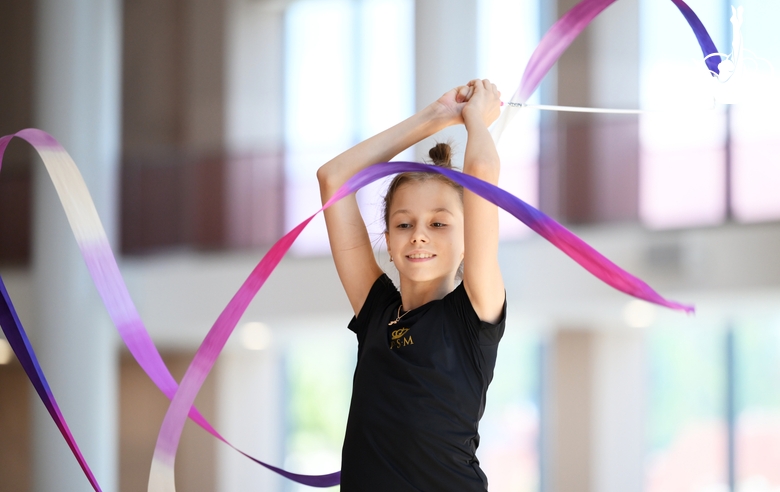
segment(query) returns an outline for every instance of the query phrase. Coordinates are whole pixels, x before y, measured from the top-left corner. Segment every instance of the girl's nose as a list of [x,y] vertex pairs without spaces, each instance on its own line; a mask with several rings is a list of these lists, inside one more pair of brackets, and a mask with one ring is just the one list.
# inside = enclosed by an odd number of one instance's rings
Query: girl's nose
[[420,242],[423,243],[427,243],[427,236],[425,236],[425,234],[420,232],[416,232],[412,237],[412,243],[416,243]]

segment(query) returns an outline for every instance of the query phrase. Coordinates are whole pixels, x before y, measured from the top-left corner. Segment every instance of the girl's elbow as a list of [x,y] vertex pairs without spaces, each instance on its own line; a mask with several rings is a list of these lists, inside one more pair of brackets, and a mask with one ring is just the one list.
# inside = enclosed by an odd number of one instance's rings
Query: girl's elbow
[[321,198],[325,200],[329,199],[344,182],[343,178],[337,174],[333,168],[325,164],[318,169],[316,173],[319,185]]
[[333,188],[336,184],[337,178],[336,174],[331,166],[330,167],[327,163],[318,168],[316,175],[321,189],[329,189]]
[[331,174],[326,163],[318,168],[316,174],[318,181],[321,185],[327,183],[329,180]]

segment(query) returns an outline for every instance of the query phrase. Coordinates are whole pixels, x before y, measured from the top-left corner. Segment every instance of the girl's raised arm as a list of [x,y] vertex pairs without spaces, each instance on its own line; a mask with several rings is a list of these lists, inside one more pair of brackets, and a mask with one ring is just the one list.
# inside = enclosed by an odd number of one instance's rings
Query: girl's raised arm
[[[475,311],[481,320],[493,323],[499,320],[502,313],[505,295],[503,282],[498,261],[498,210],[496,206],[468,190],[464,190],[464,259],[463,282]],[[488,130],[489,125],[500,115],[500,94],[495,85],[486,80],[470,81],[469,86],[473,87],[473,94],[462,110],[462,116],[468,133],[468,137],[464,159],[464,172],[493,184],[497,184],[500,170],[500,162],[494,142]]]
[[[375,163],[388,161],[403,150],[448,126],[462,122],[461,112],[472,89],[466,85],[449,91],[438,100],[406,120],[364,141],[336,157],[319,168],[317,173],[323,205],[338,188],[357,172]],[[355,314],[359,313],[371,287],[382,272],[375,259],[367,230],[360,214],[355,195],[352,194],[330,207],[324,212],[332,253],[338,274]]]

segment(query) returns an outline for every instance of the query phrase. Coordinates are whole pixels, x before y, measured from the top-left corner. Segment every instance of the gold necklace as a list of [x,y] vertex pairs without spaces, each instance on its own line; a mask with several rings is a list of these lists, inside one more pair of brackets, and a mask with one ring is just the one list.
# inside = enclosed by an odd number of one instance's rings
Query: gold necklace
[[389,327],[398,323],[400,319],[410,312],[411,311],[406,311],[402,314],[401,315],[401,311],[402,303],[398,308],[397,318],[394,320],[389,322],[388,325]]

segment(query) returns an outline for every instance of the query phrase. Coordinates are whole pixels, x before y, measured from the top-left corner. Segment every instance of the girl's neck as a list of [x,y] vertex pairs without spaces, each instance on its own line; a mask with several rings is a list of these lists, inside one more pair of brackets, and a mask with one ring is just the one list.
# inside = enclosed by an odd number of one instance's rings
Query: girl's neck
[[415,282],[401,277],[400,282],[400,289],[402,301],[402,310],[407,311],[415,309],[431,301],[441,299],[449,293],[455,288],[455,283],[454,278],[450,278],[438,279],[426,282]]

